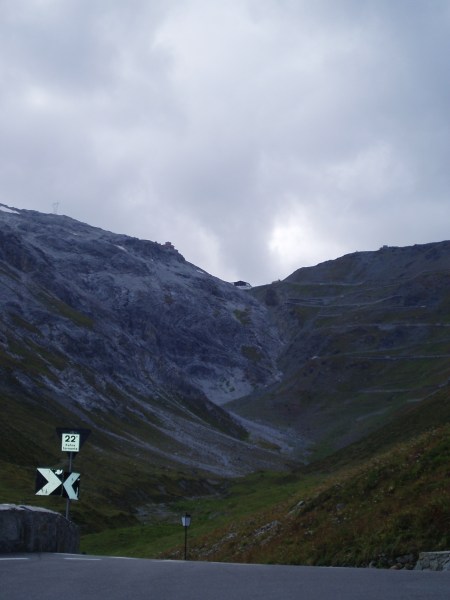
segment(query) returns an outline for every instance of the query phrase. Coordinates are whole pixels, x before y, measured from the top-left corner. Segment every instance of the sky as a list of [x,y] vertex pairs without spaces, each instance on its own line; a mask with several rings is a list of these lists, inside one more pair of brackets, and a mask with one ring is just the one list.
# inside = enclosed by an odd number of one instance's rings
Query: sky
[[375,250],[384,245],[405,246],[449,239],[450,213],[450,0],[75,0],[0,0],[0,203],[13,207],[66,215],[104,229],[162,243],[170,240],[187,260],[225,281],[245,280],[256,286],[286,277],[295,270],[356,251]]

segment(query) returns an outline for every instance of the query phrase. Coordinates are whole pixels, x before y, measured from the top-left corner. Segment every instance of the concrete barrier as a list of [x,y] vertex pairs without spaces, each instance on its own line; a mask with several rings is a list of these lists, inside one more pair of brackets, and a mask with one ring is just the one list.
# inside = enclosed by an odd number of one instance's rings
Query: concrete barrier
[[54,552],[79,553],[79,531],[77,526],[58,513],[43,508],[10,504],[0,504],[0,553],[33,552]]
[[419,558],[415,567],[416,570],[450,571],[450,551],[443,551],[439,552],[423,552],[419,554]]

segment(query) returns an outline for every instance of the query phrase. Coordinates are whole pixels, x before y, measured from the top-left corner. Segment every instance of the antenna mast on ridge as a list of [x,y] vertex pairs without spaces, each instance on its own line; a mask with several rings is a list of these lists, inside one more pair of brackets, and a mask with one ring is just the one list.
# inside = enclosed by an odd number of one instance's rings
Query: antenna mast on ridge
[[53,214],[57,215],[58,213],[58,209],[60,202],[58,201],[53,203]]

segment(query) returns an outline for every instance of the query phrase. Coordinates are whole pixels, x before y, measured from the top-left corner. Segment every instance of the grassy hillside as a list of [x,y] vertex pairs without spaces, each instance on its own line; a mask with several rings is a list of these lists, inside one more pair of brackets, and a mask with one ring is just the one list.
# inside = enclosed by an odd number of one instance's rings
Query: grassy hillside
[[343,470],[321,481],[309,491],[304,489],[308,476],[287,499],[195,542],[191,555],[200,559],[251,562],[322,565],[366,565],[389,566],[396,563],[398,557],[412,556],[405,561],[413,565],[420,551],[431,550],[446,550],[450,545],[450,490],[449,486],[450,426],[445,426],[426,433],[413,442],[403,443],[357,467]]
[[[365,438],[319,461],[290,473],[259,473],[235,481],[215,479],[198,473],[183,473],[152,464],[121,440],[111,443],[110,437],[95,431],[75,460],[74,469],[82,473],[81,500],[72,504],[72,517],[85,533],[95,531],[99,533],[83,536],[82,550],[88,552],[149,557],[182,555],[183,531],[179,519],[186,510],[192,514],[193,520],[189,535],[190,556],[196,559],[314,564],[391,564],[397,557],[429,550],[448,549],[450,526],[450,395],[447,387],[422,402],[403,407],[394,420]],[[5,401],[0,468],[0,501],[39,505],[64,513],[65,501],[57,497],[38,497],[34,495],[35,465],[55,467],[63,465],[64,458],[59,451],[55,427],[65,422],[65,414],[50,410],[43,414],[30,403],[17,404]],[[15,411],[22,405],[21,427],[14,426],[9,411]]]
[[[81,526],[82,532],[102,531],[106,528],[139,523],[139,511],[148,506],[186,496],[210,494],[221,482],[191,469],[184,472],[166,458],[158,463],[158,457],[149,450],[136,444],[136,439],[155,439],[155,433],[146,422],[139,423],[136,419],[127,421],[122,413],[116,417],[108,413],[94,415],[91,411],[85,414],[80,409],[77,427],[92,428],[92,433],[73,462],[73,470],[81,473],[80,500],[71,503],[72,519]],[[26,396],[11,398],[3,394],[1,399],[2,411],[2,434],[0,438],[0,503],[12,503],[43,506],[64,513],[66,500],[57,496],[35,496],[36,467],[68,468],[68,454],[60,452],[60,442],[55,429],[73,421],[73,415],[58,403],[46,402],[38,396],[33,400]],[[91,423],[95,417],[95,428]]]
[[106,532],[83,538],[83,549],[88,552],[109,553],[137,556],[181,558],[183,553],[180,517],[186,509],[194,518],[189,533],[189,554],[192,559],[207,560],[327,565],[375,565],[386,568],[397,563],[411,567],[420,551],[449,549],[450,545],[450,400],[449,390],[443,390],[426,402],[403,411],[390,425],[330,457],[289,475],[261,473],[243,479],[229,486],[225,495],[165,505],[165,514],[151,517],[148,523],[137,527]]

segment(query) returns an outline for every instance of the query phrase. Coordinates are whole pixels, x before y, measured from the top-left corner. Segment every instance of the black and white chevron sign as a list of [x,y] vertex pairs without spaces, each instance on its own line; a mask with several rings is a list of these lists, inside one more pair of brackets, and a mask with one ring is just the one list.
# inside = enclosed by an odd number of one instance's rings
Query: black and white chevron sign
[[72,472],[70,473],[65,472],[61,469],[37,468],[35,491],[36,495],[59,495],[70,499],[71,500],[78,500],[79,494],[80,474]]
[[65,473],[65,478],[63,482],[63,486],[62,493],[63,497],[69,498],[71,500],[78,500],[79,496],[80,474],[78,473],[72,472],[70,473]]

